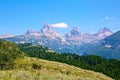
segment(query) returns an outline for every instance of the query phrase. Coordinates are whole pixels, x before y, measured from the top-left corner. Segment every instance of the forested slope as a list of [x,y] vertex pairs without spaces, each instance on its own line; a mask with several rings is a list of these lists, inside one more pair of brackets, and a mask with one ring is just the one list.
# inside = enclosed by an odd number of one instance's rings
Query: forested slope
[[99,56],[90,55],[86,56],[80,56],[75,54],[65,53],[59,54],[61,53],[51,52],[48,48],[38,45],[34,45],[27,43],[29,44],[20,44],[18,45],[21,50],[22,51],[26,53],[26,55],[27,55],[31,57],[36,57],[41,59],[45,59],[53,61],[56,61],[69,64],[72,65],[85,69],[91,70],[103,73],[106,75],[107,75],[117,80],[119,80],[120,78],[120,61],[119,61],[115,59],[106,59]]

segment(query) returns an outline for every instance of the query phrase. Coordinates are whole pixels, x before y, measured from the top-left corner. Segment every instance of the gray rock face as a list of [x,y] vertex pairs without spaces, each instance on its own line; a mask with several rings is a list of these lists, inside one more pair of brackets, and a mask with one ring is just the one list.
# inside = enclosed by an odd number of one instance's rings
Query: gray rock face
[[41,34],[48,33],[54,33],[55,32],[53,28],[50,24],[47,24],[43,25],[43,27],[40,31]]
[[36,36],[40,36],[40,33],[37,32],[32,30],[28,30],[25,34],[26,35],[31,35]]
[[97,33],[93,34],[85,33],[81,31],[80,32],[80,28],[73,28],[70,32],[65,35],[66,39],[69,40],[80,41],[85,43],[89,43],[98,42],[100,40],[105,38],[106,37],[112,35],[110,34],[114,34],[113,33],[110,29],[106,28],[99,30]]
[[102,39],[106,37],[111,35],[112,34],[114,33],[109,29],[105,27],[106,28],[101,29],[96,33],[93,35]]

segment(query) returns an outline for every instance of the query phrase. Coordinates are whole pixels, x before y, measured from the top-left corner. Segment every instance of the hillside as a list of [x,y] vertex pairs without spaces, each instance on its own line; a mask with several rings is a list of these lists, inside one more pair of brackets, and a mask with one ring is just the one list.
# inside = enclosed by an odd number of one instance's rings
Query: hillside
[[34,58],[26,57],[23,59],[16,59],[15,62],[15,67],[17,67],[13,70],[0,71],[0,79],[3,80],[29,80],[27,79],[32,80],[112,80],[112,79],[106,76],[101,73],[99,73],[87,70],[81,69],[76,67],[61,63],[50,61]]
[[23,52],[20,51],[16,44],[13,43],[8,41],[7,42],[3,41],[0,39],[0,70],[13,69],[14,67],[14,60],[17,58],[22,58],[23,56]]
[[41,59],[44,59],[52,61],[56,61],[69,64],[69,65],[73,65],[77,67],[79,67],[85,69],[92,70],[98,72],[100,72],[108,76],[113,78],[114,79],[119,80],[120,78],[120,61],[115,59],[106,59],[102,57],[93,55],[80,56],[80,55],[69,53],[59,53],[53,52],[47,48],[43,46],[39,45],[31,44],[32,43],[28,43],[24,44],[18,44],[19,47],[21,51],[23,51],[27,56],[34,57]]
[[[25,58],[25,54],[27,57],[28,55],[24,53],[18,48],[16,44],[10,42],[2,41],[0,38],[0,80],[32,80],[74,80],[72,79],[76,80],[80,79],[81,80],[85,79],[94,80],[108,80],[112,79],[102,74],[91,71],[86,70],[82,69],[76,67],[61,63],[50,61],[48,61],[36,58],[26,57]],[[41,46],[34,45],[30,44],[22,44],[25,46],[25,45],[28,46],[27,50],[32,51],[36,51],[38,54],[40,51],[43,51],[44,52],[49,54],[50,52],[51,54],[54,52],[52,52],[45,47]],[[35,47],[36,50],[32,49],[32,47]],[[24,47],[25,51],[27,49]],[[35,54],[34,52],[31,54]],[[40,50],[40,47],[42,49]],[[57,54],[57,53],[53,53],[55,54]]]
[[100,41],[99,45],[98,45],[87,50],[86,53],[89,54],[97,55],[110,59],[112,58],[120,60],[120,36],[119,38],[120,34],[120,31],[119,31],[115,33],[110,36],[109,36],[104,39]]

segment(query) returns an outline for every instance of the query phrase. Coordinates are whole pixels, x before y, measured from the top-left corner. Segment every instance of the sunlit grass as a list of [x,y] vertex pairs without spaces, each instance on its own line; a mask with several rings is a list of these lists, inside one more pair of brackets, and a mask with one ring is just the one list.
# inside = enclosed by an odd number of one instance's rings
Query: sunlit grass
[[0,80],[112,80],[112,79],[106,76],[101,73],[97,73],[92,71],[81,69],[76,67],[61,63],[50,61],[34,58],[30,58],[26,57],[23,59],[17,59],[15,62],[16,66],[15,64],[15,69],[13,70],[0,71]]

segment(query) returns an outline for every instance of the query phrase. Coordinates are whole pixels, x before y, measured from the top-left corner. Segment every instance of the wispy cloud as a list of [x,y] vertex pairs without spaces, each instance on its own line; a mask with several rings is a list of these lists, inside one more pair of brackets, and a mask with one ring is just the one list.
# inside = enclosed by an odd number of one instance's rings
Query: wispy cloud
[[65,23],[54,23],[56,24],[51,24],[52,27],[57,28],[67,28],[69,26]]
[[107,16],[102,19],[100,20],[103,21],[107,21],[114,20],[116,18],[114,17],[109,17]]

